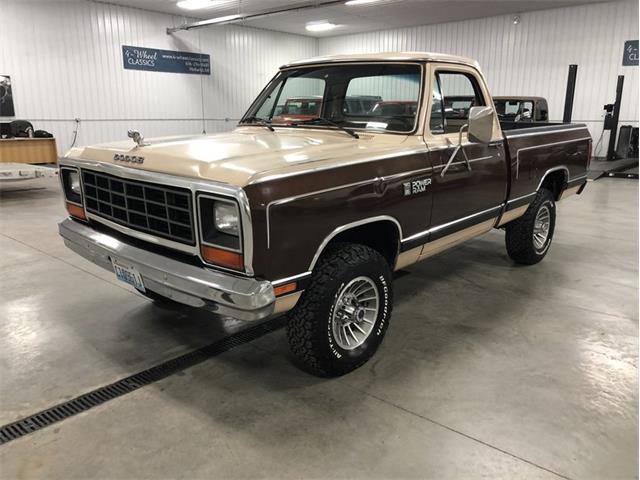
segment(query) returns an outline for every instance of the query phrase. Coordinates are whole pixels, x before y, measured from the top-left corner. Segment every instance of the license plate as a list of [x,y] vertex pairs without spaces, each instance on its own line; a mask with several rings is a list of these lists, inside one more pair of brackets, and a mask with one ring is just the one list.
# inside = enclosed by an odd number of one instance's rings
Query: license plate
[[117,279],[126,283],[132,286],[140,291],[145,292],[145,288],[140,274],[135,267],[126,265],[116,259],[112,258],[111,260]]

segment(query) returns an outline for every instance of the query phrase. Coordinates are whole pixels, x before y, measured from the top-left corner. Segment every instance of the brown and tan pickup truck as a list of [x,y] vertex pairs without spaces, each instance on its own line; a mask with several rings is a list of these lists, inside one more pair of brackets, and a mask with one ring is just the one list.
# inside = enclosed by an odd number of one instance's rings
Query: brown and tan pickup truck
[[[555,229],[555,202],[585,188],[592,141],[584,124],[514,123],[502,129],[485,81],[476,61],[461,57],[428,53],[394,53],[325,57],[284,65],[259,95],[233,132],[146,140],[136,131],[129,131],[130,141],[73,149],[59,163],[68,217],[58,227],[67,246],[158,302],[177,302],[247,321],[257,321],[287,313],[289,346],[302,367],[317,375],[340,375],[355,369],[373,355],[386,332],[392,311],[393,272],[496,228],[505,229],[507,251],[515,263],[536,264],[547,254]],[[321,98],[321,110],[312,118],[289,118],[279,114],[290,98]],[[452,112],[450,97],[473,97],[473,107]]]

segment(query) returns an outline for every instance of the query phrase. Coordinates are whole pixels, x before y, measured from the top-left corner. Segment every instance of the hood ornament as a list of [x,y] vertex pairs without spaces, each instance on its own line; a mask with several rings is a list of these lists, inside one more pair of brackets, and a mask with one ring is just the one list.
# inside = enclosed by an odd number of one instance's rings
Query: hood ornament
[[137,130],[128,130],[128,137],[130,138],[140,147],[149,145],[149,143],[145,143],[143,135]]

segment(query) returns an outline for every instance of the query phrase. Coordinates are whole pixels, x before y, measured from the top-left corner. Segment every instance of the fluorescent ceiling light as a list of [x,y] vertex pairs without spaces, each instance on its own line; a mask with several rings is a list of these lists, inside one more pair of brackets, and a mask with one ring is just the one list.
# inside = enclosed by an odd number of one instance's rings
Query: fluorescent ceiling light
[[308,23],[305,28],[309,31],[314,32],[321,32],[331,30],[337,27],[338,25],[325,21],[324,22]]
[[204,9],[213,7],[218,2],[215,0],[181,0],[176,3],[177,7],[185,9],[190,10]]
[[351,5],[349,6],[357,5],[373,3],[380,1],[381,0],[349,0],[345,2],[345,5]]
[[232,15],[224,16],[201,21],[192,25],[198,26],[202,26],[218,24],[228,22],[235,20],[244,18],[243,15],[237,14]]
[[232,14],[234,15],[229,15],[215,18],[207,20],[205,21],[208,23],[214,24],[215,23],[220,23],[230,21],[237,19],[244,17],[243,16],[239,14]]

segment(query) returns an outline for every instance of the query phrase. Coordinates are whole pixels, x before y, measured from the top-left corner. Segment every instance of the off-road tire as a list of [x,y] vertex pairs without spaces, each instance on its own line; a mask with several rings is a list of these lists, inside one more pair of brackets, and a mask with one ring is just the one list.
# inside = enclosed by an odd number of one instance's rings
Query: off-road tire
[[[551,191],[541,188],[523,216],[507,224],[506,229],[505,241],[508,254],[513,261],[520,264],[531,265],[538,263],[545,257],[550,247],[554,234],[556,214],[554,197]],[[534,241],[534,228],[537,215],[539,211],[546,207],[550,214],[550,222],[547,239],[543,246],[537,247]]]
[[[288,315],[287,335],[290,347],[295,363],[304,370],[316,376],[331,377],[343,375],[361,366],[375,353],[382,341],[389,323],[392,307],[392,274],[388,263],[378,252],[364,245],[343,243],[330,246],[326,254],[321,258],[313,272],[309,285],[292,311]],[[379,299],[379,307],[371,332],[362,345],[352,350],[345,350],[338,345],[332,330],[332,318],[339,294],[350,281],[364,275],[373,281],[378,291]]]

